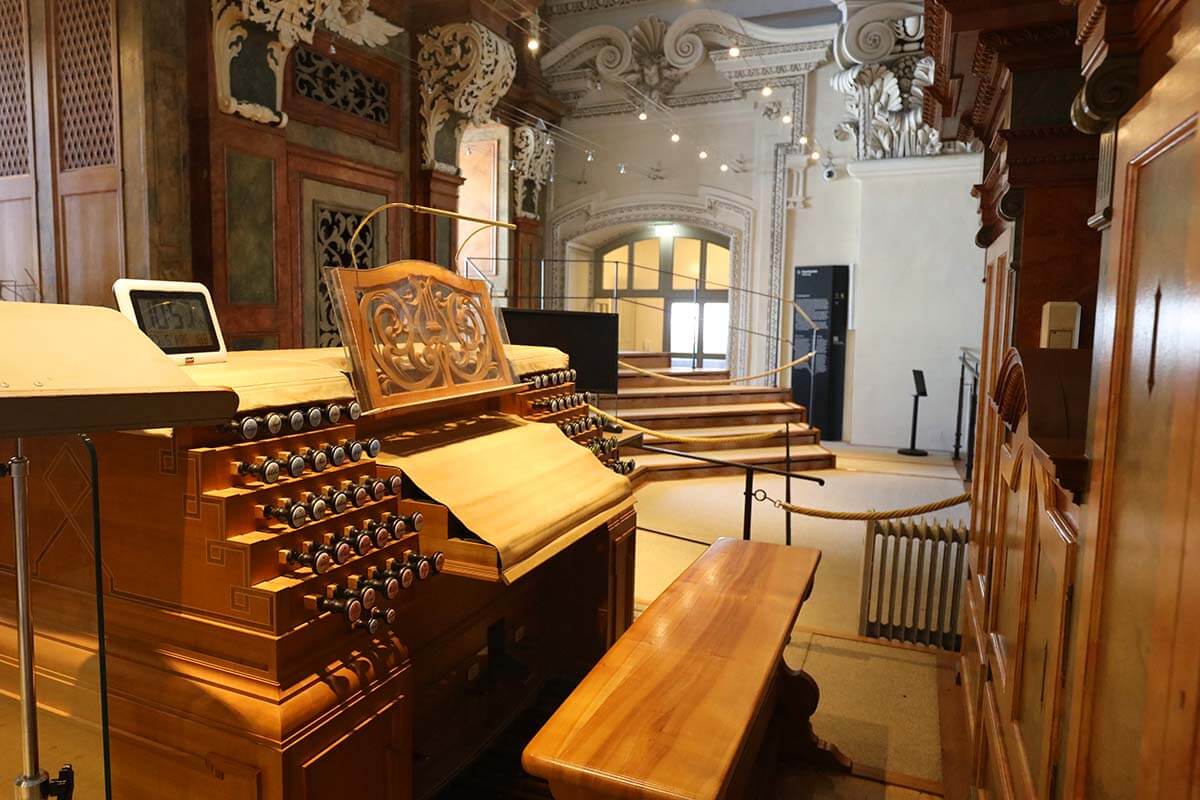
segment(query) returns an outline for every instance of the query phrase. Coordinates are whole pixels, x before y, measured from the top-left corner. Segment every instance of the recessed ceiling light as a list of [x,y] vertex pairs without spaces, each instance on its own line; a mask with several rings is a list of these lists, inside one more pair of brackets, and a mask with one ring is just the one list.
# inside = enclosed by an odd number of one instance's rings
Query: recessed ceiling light
[[639,121],[644,121],[648,119],[648,115],[644,110],[639,112],[638,117]]
[[673,132],[670,138],[673,143],[678,143],[680,140],[680,134]]
[[771,96],[773,92],[772,86],[768,85],[764,85],[761,90],[762,96],[767,97]]
[[703,150],[700,150],[698,154],[699,158],[703,160],[708,158],[708,154],[707,151],[702,149]]
[[720,170],[723,172],[727,172],[729,169],[728,165],[724,163],[723,162],[720,166]]
[[730,58],[736,58],[740,56],[740,47],[734,46],[729,49],[728,54]]

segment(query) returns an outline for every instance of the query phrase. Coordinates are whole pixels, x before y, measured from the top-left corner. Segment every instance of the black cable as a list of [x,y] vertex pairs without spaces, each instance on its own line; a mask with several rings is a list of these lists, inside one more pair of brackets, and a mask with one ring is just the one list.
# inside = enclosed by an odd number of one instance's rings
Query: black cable
[[99,692],[104,781],[104,799],[111,800],[112,796],[109,727],[108,689],[106,657],[106,629],[105,624],[100,505],[100,489],[97,451],[93,441],[87,434],[79,434],[80,439],[89,451],[92,487],[93,543],[97,614],[97,647]]

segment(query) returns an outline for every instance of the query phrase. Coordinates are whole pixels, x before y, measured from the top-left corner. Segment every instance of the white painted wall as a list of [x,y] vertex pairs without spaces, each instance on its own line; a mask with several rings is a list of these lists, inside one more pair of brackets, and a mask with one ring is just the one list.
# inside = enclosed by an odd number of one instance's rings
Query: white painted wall
[[911,427],[912,369],[924,370],[929,395],[921,401],[918,447],[948,451],[953,445],[959,373],[957,358],[962,346],[974,347],[981,337],[982,275],[974,235],[978,222],[973,203],[968,202],[970,187],[981,180],[981,155],[957,155],[858,163],[851,166],[852,180],[860,184],[860,225],[852,301],[855,325],[847,380],[853,391],[849,401],[848,440],[861,444],[906,447]]

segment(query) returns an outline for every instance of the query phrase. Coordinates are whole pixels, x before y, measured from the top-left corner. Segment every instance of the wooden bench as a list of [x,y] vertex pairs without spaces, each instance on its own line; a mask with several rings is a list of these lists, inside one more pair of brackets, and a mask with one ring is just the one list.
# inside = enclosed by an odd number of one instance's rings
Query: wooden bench
[[750,797],[769,786],[775,762],[780,755],[847,772],[851,763],[834,747],[817,739],[809,723],[819,701],[818,687],[808,674],[785,666],[782,656],[801,606],[810,591],[820,556],[819,550],[721,538],[710,547],[634,623],[601,660],[524,750],[523,763],[527,771],[548,780],[556,800],[651,798],[655,800]]

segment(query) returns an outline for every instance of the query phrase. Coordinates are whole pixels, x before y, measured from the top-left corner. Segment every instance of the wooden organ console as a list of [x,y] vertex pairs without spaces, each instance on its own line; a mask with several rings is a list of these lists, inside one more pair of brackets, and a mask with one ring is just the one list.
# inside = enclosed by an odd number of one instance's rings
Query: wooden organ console
[[[358,796],[402,799],[428,797],[481,752],[549,678],[585,672],[631,622],[635,518],[631,490],[615,453],[586,450],[604,434],[579,393],[565,355],[553,349],[502,346],[482,288],[436,267],[408,262],[348,276],[373,278],[406,323],[387,329],[407,338],[405,355],[370,375],[372,354],[400,344],[374,340],[364,348],[349,329],[343,349],[231,353],[226,363],[181,367],[198,384],[232,387],[240,399],[237,417],[218,427],[120,432],[93,436],[99,455],[113,796],[126,800],[172,797],[289,800]],[[40,699],[43,709],[94,720],[95,686],[83,667],[95,658],[89,568],[79,551],[91,539],[90,481],[77,439],[32,439],[32,542]],[[517,541],[492,545],[462,494],[497,491],[489,503],[500,536],[529,518]],[[0,596],[0,693],[13,693],[16,674],[9,649],[12,597]],[[428,374],[453,366],[415,391],[403,385],[420,361]],[[0,540],[0,570],[12,569],[11,537],[6,529]],[[542,463],[564,488],[525,474]],[[0,519],[9,520],[11,497],[0,495]],[[98,770],[76,762],[82,780]],[[556,529],[539,512],[564,521]]]

